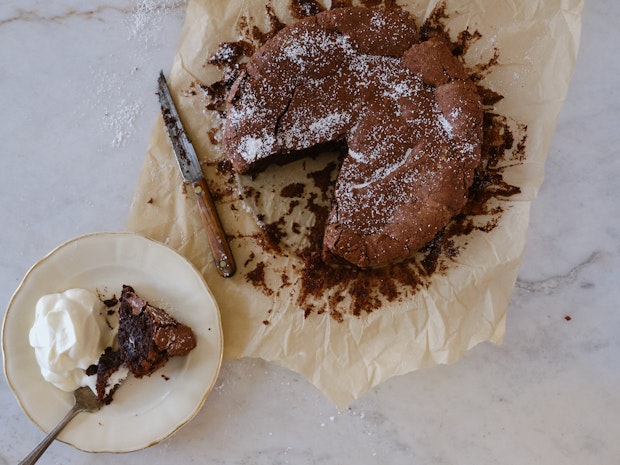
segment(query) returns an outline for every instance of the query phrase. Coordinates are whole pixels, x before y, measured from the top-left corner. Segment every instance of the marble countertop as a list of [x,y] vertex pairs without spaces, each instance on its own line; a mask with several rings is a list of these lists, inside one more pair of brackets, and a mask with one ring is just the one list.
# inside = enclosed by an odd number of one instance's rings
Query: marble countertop
[[[300,375],[252,358],[224,362],[216,386],[198,415],[173,437],[146,450],[125,454],[88,454],[56,441],[42,458],[40,463],[166,463],[271,464],[300,463],[415,464],[620,464],[620,200],[617,188],[620,177],[619,100],[616,77],[620,74],[620,54],[610,52],[609,44],[619,43],[620,4],[614,0],[586,1],[579,59],[546,166],[546,179],[533,206],[524,261],[508,313],[506,337],[503,345],[479,344],[457,363],[411,373],[380,384],[341,412]],[[2,154],[0,173],[0,300],[5,307],[30,265],[62,242],[84,233],[123,230],[138,174],[158,111],[154,85],[158,70],[170,68],[184,18],[185,2],[172,0],[14,1],[0,1],[0,135]],[[17,463],[44,435],[21,410],[3,376],[0,382],[0,463]]]

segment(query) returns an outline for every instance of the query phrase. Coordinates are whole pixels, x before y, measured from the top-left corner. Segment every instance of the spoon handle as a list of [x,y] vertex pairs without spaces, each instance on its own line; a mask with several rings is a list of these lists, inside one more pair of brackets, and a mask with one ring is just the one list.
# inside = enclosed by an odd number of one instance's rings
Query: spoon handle
[[36,463],[37,461],[43,454],[49,446],[68,423],[80,412],[84,410],[84,408],[76,403],[65,416],[47,435],[23,460],[19,462],[19,465],[30,465]]

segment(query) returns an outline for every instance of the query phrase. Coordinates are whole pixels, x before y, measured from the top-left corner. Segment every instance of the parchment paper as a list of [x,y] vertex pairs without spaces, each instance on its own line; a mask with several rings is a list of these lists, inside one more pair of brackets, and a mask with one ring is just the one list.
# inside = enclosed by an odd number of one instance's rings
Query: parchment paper
[[[346,315],[338,323],[328,312],[305,315],[295,301],[300,289],[298,280],[283,285],[279,277],[283,269],[294,276],[301,263],[293,254],[269,254],[260,245],[260,231],[253,214],[222,180],[216,162],[224,157],[218,145],[210,142],[209,131],[222,123],[216,113],[206,110],[204,97],[193,91],[196,82],[209,84],[220,78],[221,70],[205,63],[222,42],[239,40],[238,21],[249,16],[260,28],[267,29],[264,1],[222,0],[190,0],[177,54],[170,71],[169,82],[182,119],[203,164],[203,170],[215,194],[224,229],[232,236],[231,244],[239,270],[233,278],[223,279],[215,272],[194,198],[183,185],[161,119],[156,124],[138,183],[126,228],[167,244],[191,260],[203,274],[220,307],[224,326],[225,358],[259,357],[299,372],[341,408],[377,384],[393,376],[434,365],[454,362],[466,351],[482,341],[502,342],[505,331],[506,312],[524,248],[530,205],[543,180],[545,159],[573,70],[579,43],[583,0],[508,0],[501,2],[461,0],[448,0],[446,26],[455,34],[465,29],[482,33],[465,57],[467,65],[489,61],[495,49],[499,49],[499,62],[484,79],[483,85],[505,96],[493,110],[527,127],[526,158],[505,169],[504,178],[521,189],[520,194],[501,201],[503,213],[491,232],[474,232],[467,237],[467,245],[451,263],[448,272],[434,277],[430,285],[368,314]],[[266,264],[265,279],[276,292],[266,292],[249,283],[246,273],[262,260]],[[430,0],[398,2],[417,17],[419,25],[439,2]],[[286,0],[272,2],[279,17],[290,22]]]

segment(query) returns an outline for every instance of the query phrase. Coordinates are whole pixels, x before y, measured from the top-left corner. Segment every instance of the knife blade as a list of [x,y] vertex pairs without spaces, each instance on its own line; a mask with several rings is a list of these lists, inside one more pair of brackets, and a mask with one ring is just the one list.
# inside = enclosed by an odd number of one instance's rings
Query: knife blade
[[158,80],[158,94],[164,123],[182,176],[186,182],[190,183],[196,196],[200,214],[218,273],[224,277],[230,277],[234,275],[236,268],[234,259],[217,211],[204,176],[194,148],[185,131],[173,100],[164,75],[161,71]]

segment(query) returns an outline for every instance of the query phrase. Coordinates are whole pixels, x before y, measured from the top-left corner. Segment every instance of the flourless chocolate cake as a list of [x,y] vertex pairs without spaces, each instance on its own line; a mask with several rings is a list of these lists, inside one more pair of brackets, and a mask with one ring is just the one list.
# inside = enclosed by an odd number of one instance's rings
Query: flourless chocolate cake
[[323,259],[328,262],[345,262],[361,268],[384,265],[409,256],[430,241],[465,204],[476,166],[480,163],[483,116],[481,100],[464,67],[440,38],[421,41],[413,17],[399,7],[375,8],[347,7],[325,11],[284,28],[253,54],[228,94],[223,146],[237,173],[246,173],[276,161],[281,162],[326,146],[345,143],[347,148],[336,183],[332,208],[323,239]]
[[138,378],[151,374],[166,363],[171,356],[179,356],[186,355],[197,345],[192,329],[188,326],[178,322],[164,310],[149,304],[146,300],[137,295],[131,286],[123,285],[120,301],[118,339],[121,359],[133,375]]
[[106,404],[112,402],[114,393],[126,377],[129,371],[138,378],[150,375],[155,371],[165,365],[170,357],[187,355],[196,345],[196,340],[191,328],[177,321],[164,310],[149,304],[146,300],[136,294],[131,286],[123,285],[119,306],[118,349],[107,347],[96,364],[88,368],[87,374],[91,376],[96,375],[96,389],[98,399]]

